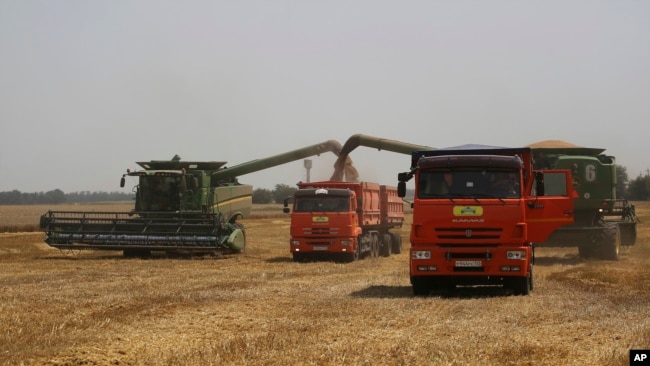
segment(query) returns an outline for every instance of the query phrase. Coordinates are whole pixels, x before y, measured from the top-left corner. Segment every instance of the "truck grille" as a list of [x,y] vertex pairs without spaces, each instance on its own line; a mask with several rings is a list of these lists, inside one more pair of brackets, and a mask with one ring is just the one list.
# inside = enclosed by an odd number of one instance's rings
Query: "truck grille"
[[339,228],[337,227],[307,227],[302,229],[303,231],[303,235],[308,236],[323,236],[338,235],[339,233]]
[[439,241],[454,239],[452,240],[465,240],[463,241],[472,240],[497,240],[501,237],[503,230],[502,228],[435,228],[435,233]]
[[310,241],[306,242],[307,245],[316,246],[327,246],[331,245],[331,242],[327,241]]
[[454,259],[484,259],[489,260],[492,258],[492,254],[489,252],[466,253],[459,253],[447,252],[445,255],[445,259],[448,261]]

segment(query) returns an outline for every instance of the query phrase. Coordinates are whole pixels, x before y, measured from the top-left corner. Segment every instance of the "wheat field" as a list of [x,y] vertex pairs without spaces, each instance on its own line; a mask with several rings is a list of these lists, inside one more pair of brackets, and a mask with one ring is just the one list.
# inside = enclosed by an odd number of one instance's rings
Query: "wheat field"
[[[580,260],[576,248],[538,248],[535,269],[535,287],[530,296],[512,296],[499,289],[469,288],[427,297],[413,297],[408,276],[408,250],[387,258],[371,258],[345,264],[329,262],[293,263],[288,248],[289,219],[278,206],[255,207],[253,216],[245,220],[247,247],[243,254],[219,257],[127,259],[118,252],[87,251],[77,252],[60,251],[44,244],[42,232],[28,232],[37,226],[38,216],[50,208],[43,206],[0,206],[0,278],[0,365],[622,365],[628,365],[629,349],[650,349],[650,202],[636,204],[640,220],[637,244],[626,250],[619,261]],[[407,250],[409,225],[401,231]]]

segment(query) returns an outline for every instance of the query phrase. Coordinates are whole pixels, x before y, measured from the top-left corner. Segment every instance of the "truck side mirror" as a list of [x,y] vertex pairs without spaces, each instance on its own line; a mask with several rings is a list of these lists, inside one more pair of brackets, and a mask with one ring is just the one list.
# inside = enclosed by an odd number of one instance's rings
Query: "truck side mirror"
[[120,186],[122,189],[125,185],[125,178],[123,175],[120,181]]
[[406,196],[406,183],[403,181],[399,181],[397,187],[397,195],[402,198]]

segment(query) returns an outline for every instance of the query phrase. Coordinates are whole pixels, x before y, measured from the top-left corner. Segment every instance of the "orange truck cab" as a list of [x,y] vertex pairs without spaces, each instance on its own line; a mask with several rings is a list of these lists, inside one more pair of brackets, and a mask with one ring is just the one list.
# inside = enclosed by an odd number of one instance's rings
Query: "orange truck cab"
[[415,295],[428,295],[432,290],[451,289],[460,285],[492,285],[508,287],[516,294],[527,295],[533,287],[534,242],[543,242],[556,228],[573,223],[573,192],[570,170],[533,170],[530,148],[507,148],[478,145],[467,145],[452,148],[427,151],[413,151],[410,171],[398,175],[398,195],[404,198],[406,191],[405,183],[415,177],[415,189],[413,201],[413,219],[410,236],[411,245],[409,258],[410,280]]
[[[365,256],[387,256],[401,251],[401,238],[398,234],[390,232],[390,229],[401,227],[404,220],[403,202],[397,195],[397,187],[390,187],[374,183],[362,182],[321,181],[315,182],[299,183],[296,193],[284,202],[284,213],[291,213],[290,238],[290,248],[294,261],[329,258],[353,261]],[[289,207],[289,200],[293,200],[293,212]]]

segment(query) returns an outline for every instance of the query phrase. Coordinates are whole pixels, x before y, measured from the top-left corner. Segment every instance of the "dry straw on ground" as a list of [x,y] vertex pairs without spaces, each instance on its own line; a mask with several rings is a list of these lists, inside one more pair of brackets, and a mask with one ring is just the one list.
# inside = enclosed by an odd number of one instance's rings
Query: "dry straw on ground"
[[[627,365],[629,349],[650,348],[650,227],[650,203],[636,203],[641,219],[637,245],[629,249],[618,262],[579,260],[576,248],[539,248],[535,268],[535,288],[530,296],[512,296],[500,290],[470,289],[423,298],[413,298],[408,278],[408,251],[386,258],[366,259],[346,265],[328,262],[292,263],[288,249],[289,218],[280,214],[281,207],[258,210],[255,217],[245,221],[249,246],[244,254],[217,258],[172,259],[163,257],[148,259],[125,258],[118,252],[62,252],[44,245],[42,233],[0,233],[0,325],[0,364],[5,365],[372,365],[523,365]],[[34,212],[27,223],[37,222],[40,212]],[[408,248],[408,226],[401,231]],[[12,214],[0,210],[3,220]]]

